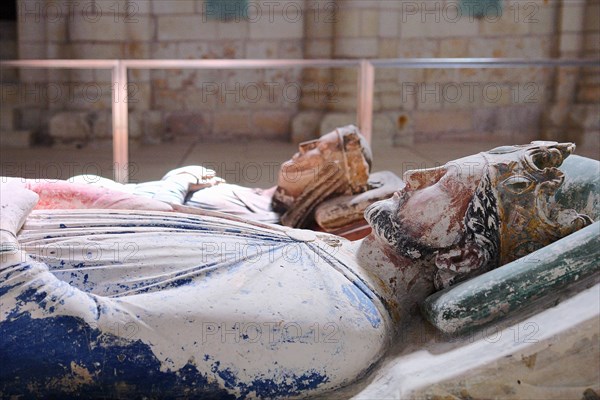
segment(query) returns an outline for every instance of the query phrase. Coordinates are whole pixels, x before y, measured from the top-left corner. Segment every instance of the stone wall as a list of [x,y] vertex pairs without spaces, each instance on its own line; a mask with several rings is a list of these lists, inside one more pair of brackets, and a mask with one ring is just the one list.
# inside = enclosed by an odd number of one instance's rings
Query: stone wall
[[[108,0],[75,2],[66,0],[20,0],[18,9],[19,41],[19,58],[109,59],[114,58],[154,59],[303,58],[303,1],[260,2],[257,7],[250,7],[248,17],[223,22],[210,18],[203,0]],[[178,69],[174,70],[132,70],[129,75],[130,136],[148,142],[157,142],[175,137],[201,138],[205,140],[222,140],[245,136],[287,139],[290,131],[290,122],[300,103],[300,70],[204,70]],[[56,141],[83,143],[111,138],[111,77],[108,71],[94,70],[21,70],[21,108],[36,116],[30,120]],[[35,91],[40,95],[26,95]]]
[[[1,81],[0,90],[0,146],[27,147],[31,144],[32,132],[18,128],[17,113],[21,104],[16,96],[7,96],[5,90],[17,87],[19,83],[17,71],[13,69],[2,69],[0,72]],[[16,59],[18,55],[17,48],[17,27],[16,22],[8,20],[0,20],[0,59],[5,60]]]
[[[545,58],[550,57],[598,57],[600,50],[599,0],[501,0],[501,11],[477,18],[457,0],[406,1],[390,0],[249,0],[248,17],[221,22],[208,15],[204,0],[81,0],[19,0],[18,45],[20,58],[140,58],[144,59],[257,58],[376,58],[471,57]],[[462,139],[509,138],[517,143],[540,137],[564,139],[575,126],[573,120],[586,119],[587,130],[596,123],[576,105],[587,104],[586,111],[598,103],[600,83],[598,70],[535,68],[510,69],[380,69],[376,70],[374,140],[389,144],[406,144],[443,138]],[[224,140],[242,137],[290,139],[305,140],[339,125],[355,122],[357,70],[308,68],[277,70],[137,70],[130,72],[130,135],[149,143],[183,137],[206,140]],[[36,129],[40,138],[50,137],[59,142],[88,142],[110,138],[111,81],[108,71],[44,71],[20,70],[19,128]],[[62,89],[60,95],[53,95],[56,86]]]
[[[580,68],[566,67],[557,69],[554,78],[553,95],[543,115],[541,131],[545,139],[560,140],[569,140],[596,151],[600,155],[600,76],[598,68]],[[558,8],[559,17],[557,22],[559,34],[556,46],[556,52],[558,57],[582,57],[600,60],[600,1],[596,0],[562,2]]]
[[[507,137],[519,142],[539,137],[540,121],[544,106],[550,99],[554,71],[546,68],[526,68],[522,69],[428,69],[414,70],[380,69],[376,70],[374,133],[374,140],[401,144],[445,138],[466,139],[494,136]],[[538,1],[503,1],[500,14],[476,18],[466,9],[461,9],[458,1],[382,1],[340,1],[339,19],[335,27],[334,56],[344,58],[497,57],[520,58],[544,58],[555,56],[555,44],[558,39],[556,24],[558,2]],[[347,69],[333,71],[338,94],[322,124],[324,128],[352,119],[356,104],[356,72]]]

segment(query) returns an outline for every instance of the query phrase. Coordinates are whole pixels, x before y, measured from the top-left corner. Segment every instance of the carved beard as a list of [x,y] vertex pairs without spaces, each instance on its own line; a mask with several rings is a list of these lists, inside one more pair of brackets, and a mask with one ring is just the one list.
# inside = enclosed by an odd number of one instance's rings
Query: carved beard
[[343,193],[347,191],[348,185],[344,168],[340,168],[338,164],[333,162],[329,162],[320,170],[316,179],[307,186],[299,197],[295,199],[291,207],[284,212],[280,219],[282,225],[297,228],[306,228],[312,225],[314,210],[318,204],[322,203],[326,199],[337,193]]
[[395,195],[394,198],[374,203],[365,210],[365,216],[370,225],[377,236],[386,240],[398,254],[413,260],[421,259],[428,255],[432,255],[436,249],[418,242],[416,239],[406,234],[400,225],[397,216],[397,211],[407,199],[407,195],[404,194],[399,197]]
[[435,263],[438,270],[435,275],[434,281],[436,289],[442,289],[498,267],[500,263],[500,248],[499,215],[497,195],[491,183],[489,171],[486,169],[465,214],[465,235],[459,244],[449,249],[439,249],[436,258]]

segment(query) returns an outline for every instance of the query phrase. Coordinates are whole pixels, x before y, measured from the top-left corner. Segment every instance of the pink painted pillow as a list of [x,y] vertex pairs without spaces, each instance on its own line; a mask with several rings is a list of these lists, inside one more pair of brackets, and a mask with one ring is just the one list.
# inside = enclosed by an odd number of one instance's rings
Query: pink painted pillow
[[141,210],[164,211],[174,211],[169,204],[156,200],[109,189],[97,187],[91,185],[72,183],[66,181],[46,182],[26,181],[26,187],[39,195],[40,199],[35,209],[118,209]]

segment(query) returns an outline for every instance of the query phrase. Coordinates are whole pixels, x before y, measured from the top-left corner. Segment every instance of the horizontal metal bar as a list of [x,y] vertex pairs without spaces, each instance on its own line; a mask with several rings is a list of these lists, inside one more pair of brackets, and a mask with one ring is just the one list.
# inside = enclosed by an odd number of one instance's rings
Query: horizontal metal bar
[[125,60],[123,61],[127,68],[148,69],[191,68],[205,69],[268,68],[305,67],[357,67],[361,64],[359,59],[354,59],[350,60],[346,59],[335,60],[327,59],[213,59],[191,60],[163,59],[165,60]]
[[110,69],[118,65],[118,60],[114,59],[104,59],[100,60],[88,59],[75,60],[71,59],[49,59],[45,60],[6,60],[0,61],[0,67],[13,67],[36,68],[57,68],[80,69]]
[[529,67],[581,67],[585,66],[600,67],[600,61],[597,59],[533,59],[474,58],[399,58],[397,59],[376,59],[368,60],[377,68],[481,68]]
[[114,68],[119,62],[127,68],[144,69],[177,69],[181,68],[212,69],[280,68],[293,67],[357,67],[361,64],[359,59],[342,59],[338,60],[322,59],[213,59],[191,60],[170,59],[152,60],[135,59],[121,60],[114,59],[106,60],[71,60],[54,59],[50,60],[10,60],[0,61],[1,67],[46,68],[103,68]]
[[[119,61],[128,68],[143,69],[161,69],[184,68],[209,69],[224,68],[228,69],[306,67],[359,67],[361,60],[357,59],[340,59],[336,60],[326,59],[218,59],[184,60],[171,59],[157,60],[130,59],[124,60],[109,59],[105,60],[94,60],[84,59],[78,60],[52,59],[50,60],[8,60],[0,61],[0,66],[7,67],[46,68],[113,68]],[[600,67],[600,61],[595,59],[522,59],[484,58],[400,58],[396,59],[370,59],[369,62],[376,68],[491,68],[516,67],[570,67]]]

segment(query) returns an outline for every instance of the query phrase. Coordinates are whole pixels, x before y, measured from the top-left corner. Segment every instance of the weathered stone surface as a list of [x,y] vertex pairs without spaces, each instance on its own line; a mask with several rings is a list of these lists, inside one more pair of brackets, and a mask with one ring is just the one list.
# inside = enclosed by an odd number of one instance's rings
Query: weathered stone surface
[[[128,40],[133,42],[138,41],[148,41],[153,40],[156,29],[155,24],[155,19],[150,16],[146,15],[137,15],[131,17],[132,21],[125,23],[125,28]],[[177,0],[174,4],[179,3]],[[128,18],[125,16],[121,18]]]
[[397,56],[398,40],[395,38],[392,39],[389,38],[385,39],[380,39],[378,46],[378,58],[396,58]]
[[420,14],[416,15],[407,16],[400,26],[400,36],[403,38],[440,38],[452,36],[476,36],[479,30],[479,26],[478,21],[470,22],[467,20],[463,20],[457,23],[445,18],[439,18],[439,21],[434,21],[434,18],[430,17],[424,21]]
[[378,50],[378,40],[375,38],[340,38],[336,40],[336,45],[334,51],[336,57],[376,57]]
[[195,12],[195,1],[191,0],[176,0],[174,1],[156,0],[152,2],[152,11],[156,14],[189,14]]
[[270,111],[258,111],[253,113],[252,117],[252,121],[254,128],[254,137],[269,137],[278,136],[282,138],[287,138],[290,133],[290,129],[291,115],[287,112],[277,111],[274,110]]
[[33,131],[37,130],[41,126],[46,126],[48,122],[49,111],[39,105],[38,107],[20,107],[14,110],[15,112],[16,122],[15,120],[16,127],[21,130],[29,130]]
[[[17,43],[13,41],[5,41],[4,39],[0,39],[0,43],[3,47],[0,47],[0,59],[13,59],[17,58]],[[4,70],[3,73],[4,75]]]
[[591,156],[598,157],[600,158],[600,130],[592,130],[588,131],[584,131],[582,136],[580,142],[581,147],[584,148],[589,149],[588,151]]
[[488,36],[511,35],[525,35],[529,33],[529,27],[530,23],[525,22],[521,19],[515,21],[516,18],[508,13],[504,13],[501,17],[497,18],[493,21],[482,20],[480,30],[481,34]]
[[408,104],[398,92],[394,93],[388,92],[384,92],[382,93],[377,93],[375,96],[377,107],[374,111],[391,110],[398,110],[411,109],[410,104]]
[[141,137],[143,133],[145,125],[144,122],[144,117],[145,113],[142,111],[134,111],[129,113],[128,117],[129,133],[129,137],[132,139],[137,139]]
[[303,23],[302,19],[295,20],[287,20],[281,16],[281,10],[280,13],[270,20],[267,12],[260,17],[260,19],[258,16],[256,22],[250,23],[250,39],[260,40],[276,38],[281,39],[302,39],[303,33]]
[[379,32],[379,14],[378,10],[374,9],[368,9],[362,11],[360,17],[360,37],[376,37]]
[[305,52],[311,55],[311,58],[332,58],[332,49],[333,47],[330,39],[314,39],[306,43],[305,48]]
[[388,37],[397,38],[399,34],[399,25],[400,18],[398,12],[394,10],[385,9],[380,11],[379,20],[379,37]]
[[27,148],[31,145],[32,141],[32,132],[25,130],[0,130],[0,143],[3,148]]
[[125,57],[125,49],[123,43],[117,42],[96,43],[92,46],[89,42],[72,42],[71,45],[72,53],[75,54],[82,59],[88,58],[93,59],[100,59],[123,58]]
[[393,139],[397,132],[395,118],[394,113],[378,113],[374,115],[373,121],[372,144],[380,144],[389,145],[393,144]]
[[439,47],[437,41],[429,40],[422,38],[405,38],[401,36],[399,43],[398,53],[398,57],[404,57],[408,58],[412,57],[421,58],[436,57],[439,52]]
[[320,134],[323,135],[334,130],[338,127],[343,126],[350,124],[355,123],[356,115],[355,113],[327,113],[323,118],[320,124]]
[[168,116],[166,120],[166,133],[172,137],[185,136],[201,137],[207,130],[202,114],[196,113],[175,113]]
[[246,53],[249,57],[259,59],[272,59],[277,57],[278,47],[278,43],[273,40],[263,40],[261,41],[251,41],[246,44]]
[[136,80],[129,83],[129,91],[127,100],[128,106],[131,111],[138,111],[147,110],[151,108],[152,91],[150,82]]
[[[389,398],[416,399],[500,398],[510,400],[542,398],[553,400],[595,398],[598,391],[599,368],[596,361],[600,355],[600,348],[598,344],[598,299],[600,287],[597,285],[526,320],[518,319],[509,324],[505,324],[465,335],[445,338],[430,332],[426,326],[419,326],[404,334],[402,338],[415,338],[426,347],[417,351],[409,350],[387,360],[386,367],[376,374],[369,386],[355,397],[362,399]],[[592,366],[582,370],[581,365]],[[405,380],[400,377],[412,377]]]
[[[177,42],[171,41],[172,42],[166,41],[160,41],[160,42],[152,44],[151,49],[151,54],[152,58],[161,59],[172,59],[177,57]],[[187,56],[182,58],[188,58]],[[154,73],[156,71],[151,71]]]
[[600,99],[600,85],[589,85],[582,88],[578,91],[578,95],[577,97],[579,102],[584,103],[597,104]]
[[251,114],[246,111],[224,111],[215,112],[212,132],[215,138],[222,138],[231,137],[231,135],[240,134],[250,134],[252,130],[250,122],[251,118]]
[[143,129],[141,133],[141,138],[143,143],[152,144],[157,144],[161,142],[166,133],[164,117],[162,111],[144,111],[142,120],[143,124]]
[[323,113],[318,111],[304,111],[297,114],[292,120],[291,141],[295,143],[298,143],[317,138],[319,135],[319,129]]
[[213,20],[203,20],[203,17],[199,15],[166,15],[158,17],[158,40],[162,41],[167,40],[201,40],[216,35],[218,22]]
[[[28,16],[24,15],[20,15],[24,23],[17,24],[18,32],[18,40],[24,42],[38,42],[45,35],[46,31],[46,21],[42,20],[41,16],[34,13]],[[20,7],[20,11],[25,11],[25,7]]]
[[96,113],[90,115],[90,119],[92,127],[92,138],[97,139],[103,140],[112,138],[112,117],[110,111],[104,111]]
[[217,29],[217,37],[220,39],[235,39],[244,38],[248,36],[249,32],[249,27],[246,21],[241,21],[237,22],[235,20],[226,24],[218,24]]
[[499,126],[501,130],[505,130],[517,132],[532,132],[538,129],[543,107],[538,104],[534,104],[527,106],[520,106],[504,107],[499,110]]
[[544,2],[537,10],[535,17],[536,22],[529,24],[529,29],[531,34],[537,34],[541,35],[546,34],[550,34],[556,31],[557,27],[556,20],[557,7],[551,4]]
[[468,39],[464,38],[448,38],[440,40],[440,57],[468,57]]
[[385,114],[390,120],[390,121],[394,126],[392,141],[394,146],[410,146],[414,144],[415,136],[414,119],[410,112],[391,112]]
[[338,35],[346,37],[360,37],[360,18],[361,12],[357,9],[349,8],[343,7],[345,8],[340,9],[338,13],[339,23],[337,23],[335,28],[338,33]]
[[469,130],[472,126],[472,120],[471,113],[467,111],[461,111],[455,110],[448,111],[443,110],[439,111],[423,111],[414,113],[415,126],[415,130],[420,133],[439,133],[453,131]]
[[49,132],[51,137],[58,140],[85,140],[92,136],[92,128],[88,117],[88,113],[84,112],[62,112],[53,116],[50,120]]
[[[347,85],[343,84],[337,86],[335,91],[333,91],[331,99],[328,103],[332,111],[340,113],[347,112],[354,112],[357,108],[357,99],[355,95],[354,96],[355,89],[349,89]],[[379,103],[378,105],[379,99],[376,97],[374,97],[374,102],[373,107],[375,112],[380,109]]]
[[90,14],[89,18],[78,17],[73,19],[69,26],[69,36],[72,41],[98,41],[123,42],[127,39],[126,30],[127,25],[122,18],[117,18],[106,10],[103,12],[99,9],[96,14]]
[[[111,111],[102,111],[98,112],[90,113],[88,120],[91,121],[92,129],[92,139],[96,139],[105,140],[113,138],[112,115]],[[136,139],[140,137],[144,129],[143,112],[139,111],[133,111],[128,113],[128,120],[129,138]]]
[[0,108],[0,129],[3,131],[9,131],[15,129],[15,116],[14,114],[15,110],[11,107],[3,105]]

